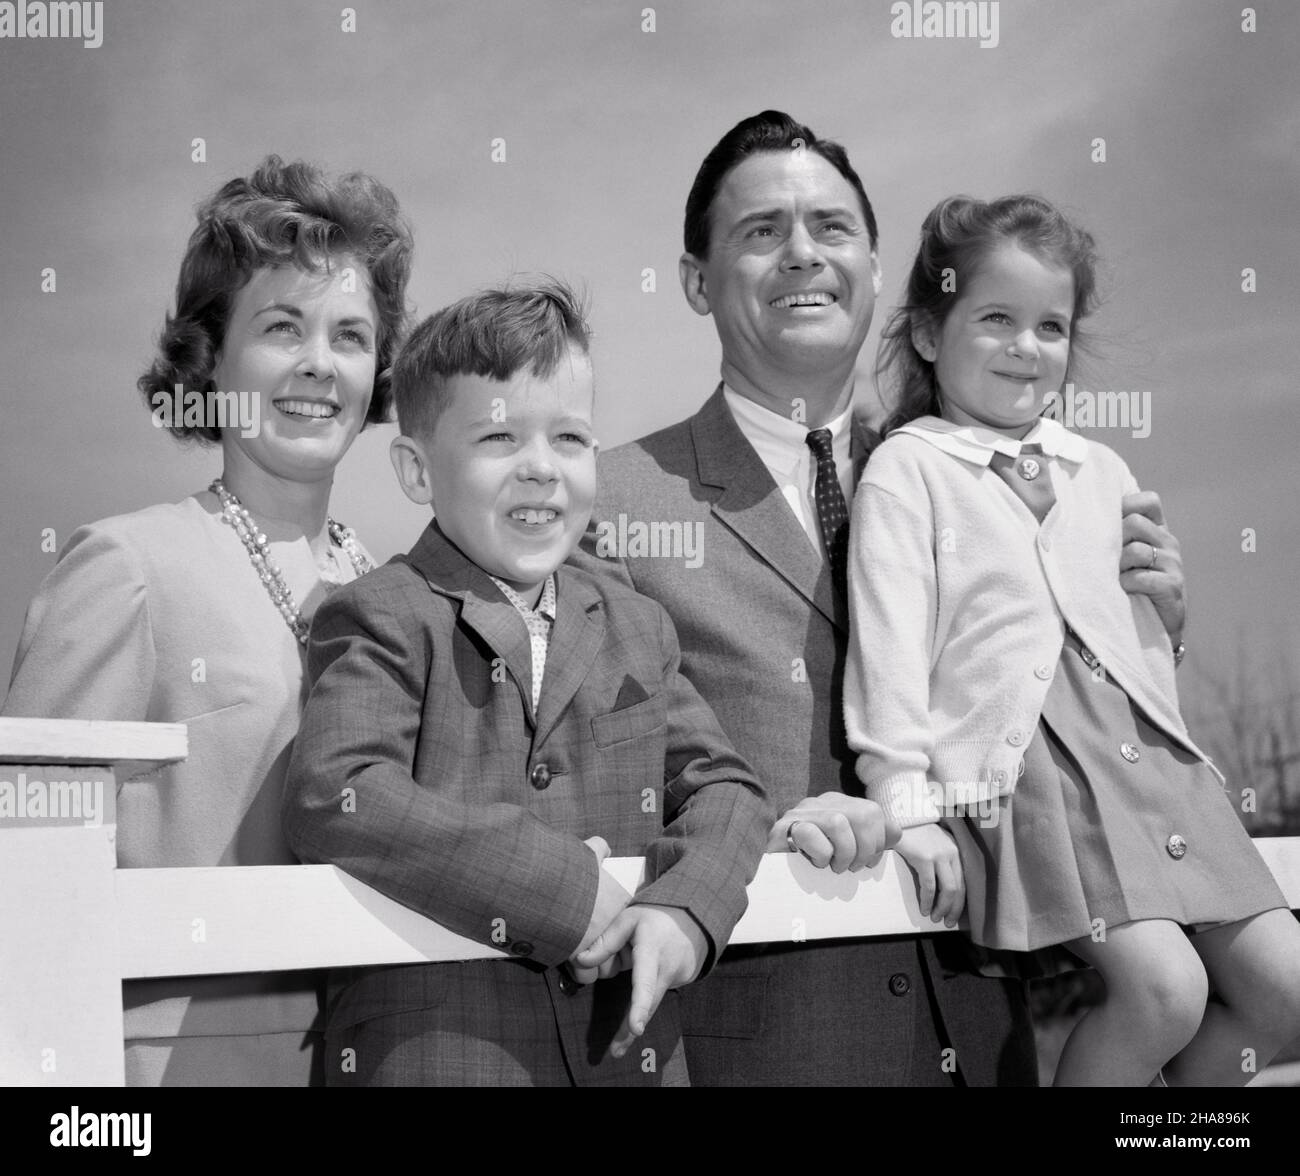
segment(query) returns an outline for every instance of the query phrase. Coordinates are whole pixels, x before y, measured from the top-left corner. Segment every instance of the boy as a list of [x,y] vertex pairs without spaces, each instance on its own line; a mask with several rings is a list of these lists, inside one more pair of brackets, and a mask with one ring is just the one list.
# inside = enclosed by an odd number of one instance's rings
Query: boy
[[[285,799],[285,833],[304,862],[329,862],[452,930],[508,951],[510,960],[371,968],[332,976],[327,1014],[326,1076],[331,1084],[681,1085],[686,1083],[675,994],[663,995],[712,966],[740,916],[772,819],[760,784],[727,742],[710,710],[680,673],[676,632],[658,604],[564,564],[586,528],[595,492],[592,377],[586,322],[571,291],[553,282],[533,289],[489,291],[446,308],[417,327],[393,365],[401,436],[392,443],[393,466],[408,498],[434,507],[435,519],[412,551],[336,592],[315,614],[308,657],[312,691],[293,753]],[[620,856],[645,855],[648,880],[633,900],[599,864],[611,851]]]

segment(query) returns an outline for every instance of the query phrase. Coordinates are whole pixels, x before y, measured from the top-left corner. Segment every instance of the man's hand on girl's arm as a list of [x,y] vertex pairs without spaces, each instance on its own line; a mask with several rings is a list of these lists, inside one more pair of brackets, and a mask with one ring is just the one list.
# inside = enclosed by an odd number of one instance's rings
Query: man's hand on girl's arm
[[1128,593],[1148,595],[1175,647],[1180,643],[1186,620],[1185,582],[1179,541],[1166,526],[1163,508],[1158,494],[1152,491],[1137,491],[1123,497],[1123,542],[1120,567],[1120,584]]

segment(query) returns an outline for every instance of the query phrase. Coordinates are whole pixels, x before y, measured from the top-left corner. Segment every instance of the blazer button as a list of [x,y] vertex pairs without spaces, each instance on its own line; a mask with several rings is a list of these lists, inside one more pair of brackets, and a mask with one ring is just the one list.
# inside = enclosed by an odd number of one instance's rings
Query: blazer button
[[551,772],[549,766],[545,763],[538,763],[533,768],[530,774],[530,784],[539,791],[548,788],[551,782]]
[[1008,743],[1013,746],[1018,747],[1025,743],[1025,734],[1019,730],[1013,730],[1007,734],[1006,738]]
[[1135,763],[1139,761],[1140,757],[1140,750],[1130,742],[1125,742],[1121,744],[1120,751],[1121,756],[1129,763]]
[[896,996],[903,996],[909,994],[911,987],[911,982],[907,975],[902,973],[896,973],[891,976],[888,982],[891,993]]
[[558,986],[561,992],[566,995],[572,995],[578,990],[580,986],[574,978],[565,971],[561,971],[558,982]]
[[1007,782],[1008,777],[1006,771],[998,768],[993,775],[993,781],[996,786],[1004,786]]
[[1053,668],[1049,665],[1041,665],[1034,670],[1036,677],[1044,681],[1051,679],[1053,675]]
[[514,941],[509,945],[508,950],[511,955],[526,958],[532,955],[534,950],[534,945],[527,941]]
[[1185,839],[1181,835],[1173,834],[1168,839],[1166,848],[1170,856],[1175,860],[1180,860],[1185,856],[1188,847]]

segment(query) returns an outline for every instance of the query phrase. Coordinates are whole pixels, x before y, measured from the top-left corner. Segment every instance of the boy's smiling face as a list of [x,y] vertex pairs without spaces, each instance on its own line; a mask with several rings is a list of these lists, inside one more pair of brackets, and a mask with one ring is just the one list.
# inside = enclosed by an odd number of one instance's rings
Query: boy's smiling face
[[593,378],[589,356],[571,346],[548,377],[538,377],[526,366],[506,381],[464,374],[453,376],[444,392],[445,401],[431,436],[425,442],[435,518],[443,532],[480,568],[508,584],[535,606],[547,576],[562,564],[578,544],[590,518],[596,487],[596,444],[592,430]]

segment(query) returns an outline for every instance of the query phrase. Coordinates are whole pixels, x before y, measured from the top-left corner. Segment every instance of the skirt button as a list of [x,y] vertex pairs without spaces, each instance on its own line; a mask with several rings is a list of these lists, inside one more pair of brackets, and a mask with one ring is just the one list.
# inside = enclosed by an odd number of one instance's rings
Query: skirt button
[[1168,839],[1166,847],[1169,854],[1173,859],[1178,860],[1182,859],[1185,855],[1187,851],[1187,841],[1180,835],[1176,834],[1172,834]]

